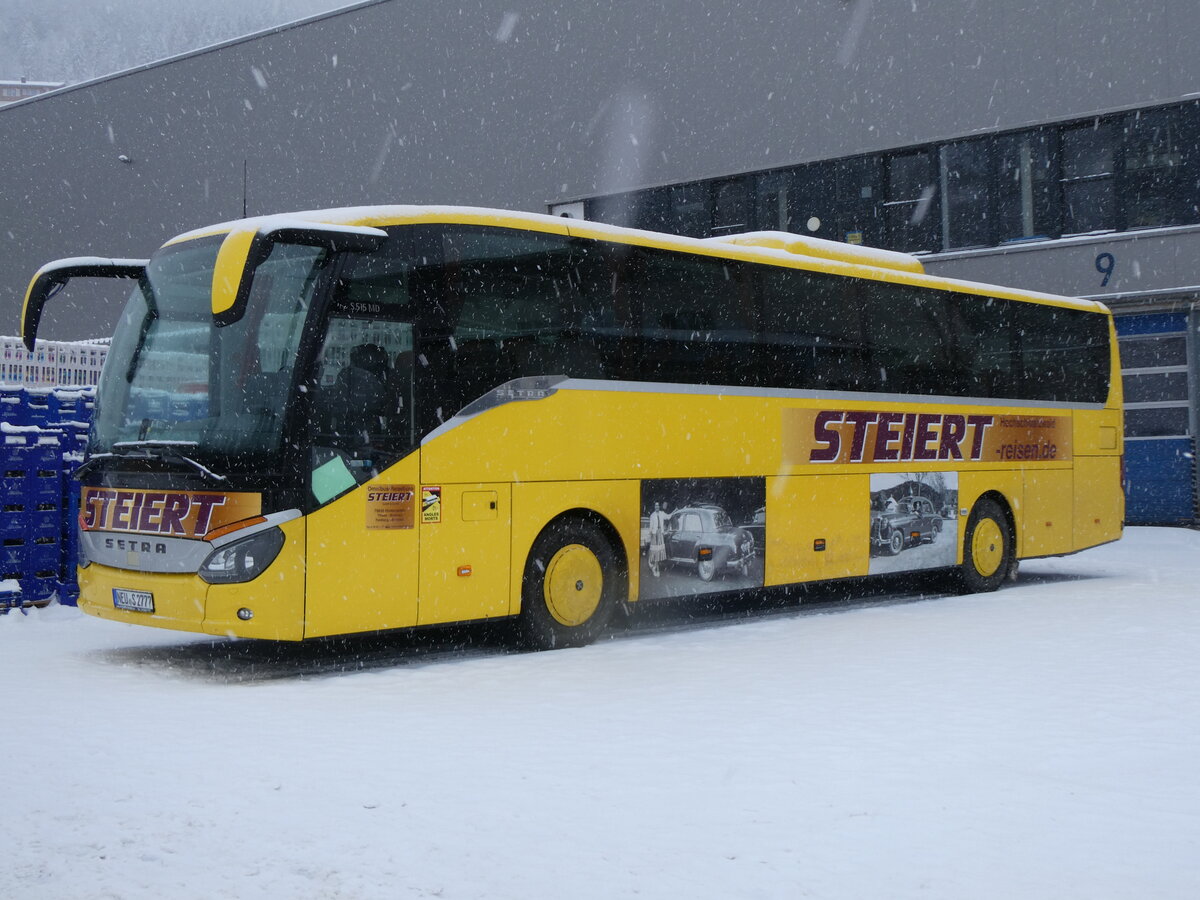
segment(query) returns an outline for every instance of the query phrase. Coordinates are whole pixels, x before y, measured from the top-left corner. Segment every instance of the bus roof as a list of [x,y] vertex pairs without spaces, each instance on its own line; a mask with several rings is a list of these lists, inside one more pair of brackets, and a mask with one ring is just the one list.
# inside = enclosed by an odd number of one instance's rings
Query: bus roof
[[893,251],[832,242],[784,232],[762,231],[700,239],[545,214],[478,207],[431,205],[380,205],[321,209],[235,220],[190,231],[169,240],[165,246],[202,237],[241,231],[317,222],[334,225],[373,226],[428,224],[464,224],[512,228],[684,252],[713,257],[770,264],[855,277],[896,282],[963,293],[1031,301],[1107,314],[1109,309],[1100,302],[1017,288],[942,277],[925,273],[919,257]]

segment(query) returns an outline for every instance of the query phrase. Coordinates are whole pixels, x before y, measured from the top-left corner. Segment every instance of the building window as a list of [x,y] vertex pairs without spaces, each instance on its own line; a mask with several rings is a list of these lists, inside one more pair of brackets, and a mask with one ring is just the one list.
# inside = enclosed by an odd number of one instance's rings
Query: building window
[[711,232],[714,236],[750,231],[752,227],[751,220],[750,184],[749,179],[732,179],[713,184],[713,212]]
[[1064,234],[1076,234],[1115,229],[1116,225],[1114,187],[1116,137],[1114,124],[1096,119],[1092,123],[1064,128],[1061,133],[1062,178],[1064,213]]
[[784,231],[803,231],[804,222],[797,223],[797,227],[793,229],[789,209],[789,196],[791,192],[791,174],[775,172],[760,176],[756,188],[756,228]]
[[1185,118],[1185,113],[1194,114],[1195,105],[1183,107],[1135,112],[1126,117],[1123,130],[1124,144],[1124,168],[1122,182],[1124,227],[1133,228],[1176,225],[1192,220],[1195,214],[1194,184],[1189,187],[1186,176],[1192,168],[1194,149],[1189,153],[1189,144],[1194,144],[1194,134]]
[[932,150],[919,150],[891,155],[887,161],[887,195],[882,204],[888,248],[905,251],[937,250],[942,246],[938,236],[940,219],[933,204],[937,191],[936,163]]
[[1056,203],[1058,185],[1055,132],[1049,128],[998,136],[995,142],[995,156],[997,176],[995,182],[996,237],[999,242],[1047,237],[1057,234]]
[[668,190],[668,220],[671,225],[671,232],[680,235],[699,238],[708,237],[711,221],[711,213],[708,182],[674,186]]
[[843,208],[838,181],[838,162],[825,162],[805,166],[796,171],[789,209],[789,216],[793,226],[790,230],[826,239],[841,241],[850,239],[843,229],[839,213]]
[[943,145],[940,150],[942,232],[946,249],[989,245],[994,242],[994,235],[990,182],[992,149],[990,139],[957,142]]
[[897,151],[810,163],[756,175],[695,182],[586,200],[587,218],[699,238],[763,228],[911,252],[991,246],[1016,241],[1134,228],[1200,223],[1200,100],[1167,107]]
[[632,226],[640,200],[640,196],[636,192],[595,198],[587,201],[585,209],[587,218],[602,223],[623,226]]

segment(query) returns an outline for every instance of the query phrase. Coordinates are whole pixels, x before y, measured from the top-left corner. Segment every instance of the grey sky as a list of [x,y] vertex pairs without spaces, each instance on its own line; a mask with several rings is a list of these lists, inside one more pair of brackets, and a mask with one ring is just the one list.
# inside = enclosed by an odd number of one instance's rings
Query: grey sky
[[351,4],[356,0],[142,0],[5,0],[0,26],[0,79],[27,78],[40,81],[80,82]]

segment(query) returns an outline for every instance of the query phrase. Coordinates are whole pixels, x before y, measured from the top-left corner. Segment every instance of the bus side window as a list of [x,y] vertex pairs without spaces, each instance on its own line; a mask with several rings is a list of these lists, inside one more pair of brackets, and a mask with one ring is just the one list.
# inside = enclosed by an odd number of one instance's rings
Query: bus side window
[[807,389],[864,390],[867,376],[862,330],[861,287],[858,280],[796,270],[764,268],[762,272],[763,296],[760,339],[763,347],[762,383],[768,386]]

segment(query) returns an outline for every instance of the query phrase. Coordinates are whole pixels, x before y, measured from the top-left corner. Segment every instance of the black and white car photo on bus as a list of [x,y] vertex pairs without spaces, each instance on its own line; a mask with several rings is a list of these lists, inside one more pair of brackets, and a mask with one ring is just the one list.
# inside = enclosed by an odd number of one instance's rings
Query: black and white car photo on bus
[[873,473],[870,482],[870,551],[869,574],[874,574],[946,567],[955,565],[958,540],[957,505],[958,483],[957,472],[927,472],[923,473]]
[[667,479],[643,480],[641,493],[640,600],[745,589],[763,586],[766,526],[765,515],[765,480],[760,478],[719,478],[711,479]]

